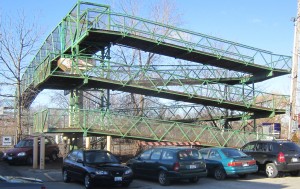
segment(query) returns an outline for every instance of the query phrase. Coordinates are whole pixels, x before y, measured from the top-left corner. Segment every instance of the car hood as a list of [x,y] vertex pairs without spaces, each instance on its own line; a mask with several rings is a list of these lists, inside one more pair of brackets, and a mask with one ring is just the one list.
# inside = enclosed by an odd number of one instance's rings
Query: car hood
[[8,149],[6,152],[6,154],[17,154],[21,152],[27,152],[34,149],[30,148],[31,147],[21,147],[23,148],[18,148]]
[[124,165],[116,163],[96,163],[94,164],[87,164],[91,167],[98,169],[100,168],[104,170],[107,169],[107,170],[112,169],[119,169],[121,170],[128,169],[128,167]]
[[8,182],[11,183],[43,183],[43,181],[39,179],[33,178],[24,177],[10,176],[0,176],[2,178]]

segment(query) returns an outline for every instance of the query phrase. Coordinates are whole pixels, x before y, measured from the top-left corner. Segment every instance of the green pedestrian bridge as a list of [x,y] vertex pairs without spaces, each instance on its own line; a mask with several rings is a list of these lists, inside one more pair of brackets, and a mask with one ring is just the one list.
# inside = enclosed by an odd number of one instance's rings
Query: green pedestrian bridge
[[[164,111],[176,111],[181,115],[181,119],[166,119],[153,113],[155,109],[145,108],[139,116],[132,116],[130,109],[87,109],[70,107],[69,109],[49,109],[36,113],[34,117],[34,131],[38,133],[75,133],[87,136],[110,136],[153,141],[166,141],[199,142],[205,146],[240,146],[249,141],[267,137],[252,130],[221,128],[207,123],[217,120],[241,120],[244,124],[248,119],[266,118],[285,113],[285,109],[289,100],[288,96],[268,93],[254,89],[256,83],[291,73],[291,57],[277,54],[264,50],[206,35],[157,22],[126,14],[113,12],[109,6],[85,2],[78,2],[74,7],[49,35],[28,67],[22,78],[22,86],[21,93],[24,108],[28,108],[40,92],[45,89],[55,89],[69,91],[98,89],[125,92],[171,100],[184,104],[177,107],[164,107]],[[143,51],[169,58],[172,63],[163,61],[144,65],[132,64],[112,58],[110,51],[114,46],[119,46]],[[201,109],[209,109],[219,113],[206,117],[202,117]]]

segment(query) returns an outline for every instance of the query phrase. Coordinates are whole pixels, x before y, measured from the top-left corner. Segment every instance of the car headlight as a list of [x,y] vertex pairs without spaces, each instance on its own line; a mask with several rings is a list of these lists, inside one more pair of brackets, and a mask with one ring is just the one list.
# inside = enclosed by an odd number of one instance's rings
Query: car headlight
[[95,172],[97,175],[108,175],[109,174],[108,171],[99,170]]
[[21,152],[16,155],[18,156],[26,156],[26,152]]
[[128,168],[130,169],[128,169],[125,171],[125,175],[132,174],[132,169]]

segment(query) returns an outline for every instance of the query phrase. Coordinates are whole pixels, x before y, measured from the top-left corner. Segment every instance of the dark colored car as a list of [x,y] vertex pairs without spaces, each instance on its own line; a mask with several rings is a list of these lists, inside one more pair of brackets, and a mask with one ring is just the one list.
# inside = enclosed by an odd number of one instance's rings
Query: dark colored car
[[[3,159],[7,161],[10,164],[21,163],[32,164],[33,162],[33,137],[29,137],[22,140],[11,149],[7,150],[4,154],[4,155]],[[52,137],[45,137],[45,156],[54,161],[57,160],[59,151],[59,147],[58,146],[55,142]]]
[[44,185],[42,180],[34,178],[21,177],[11,176],[1,176],[0,174],[0,188],[6,189],[4,188],[19,189],[46,189],[46,187]]
[[252,157],[247,155],[241,151],[237,149],[231,148],[204,148],[200,150],[200,152],[205,159],[208,172],[208,174],[214,176],[216,180],[221,180],[225,179],[227,175],[237,175],[242,178],[245,178],[248,174],[252,173],[257,172],[258,168],[256,164],[256,162]]
[[300,147],[296,144],[291,141],[274,140],[266,141],[262,141],[257,141],[249,142],[240,149],[247,154],[252,156],[256,160],[260,170],[264,170],[268,177],[273,178],[277,176],[281,173],[287,172],[294,176],[298,176],[300,169]]
[[63,177],[64,182],[70,182],[72,179],[84,181],[85,188],[90,189],[94,186],[98,185],[107,184],[119,184],[123,186],[128,187],[132,181],[133,175],[131,168],[121,164],[119,160],[111,153],[107,151],[103,150],[75,150],[70,152],[64,160],[62,169]]
[[172,180],[188,179],[190,182],[194,183],[198,182],[199,178],[207,176],[207,172],[205,162],[201,155],[197,149],[190,148],[168,147],[164,147],[162,148],[155,148],[149,149],[143,152],[139,155],[132,159],[127,162],[127,165],[132,168],[134,175],[137,176],[157,179],[161,185],[169,185]]

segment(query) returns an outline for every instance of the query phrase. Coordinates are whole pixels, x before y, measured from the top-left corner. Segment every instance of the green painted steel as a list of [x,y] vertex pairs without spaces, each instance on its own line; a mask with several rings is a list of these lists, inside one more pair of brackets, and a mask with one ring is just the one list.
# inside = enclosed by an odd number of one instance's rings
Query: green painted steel
[[[255,90],[250,84],[290,73],[291,57],[277,54],[256,48],[152,21],[130,15],[112,12],[109,6],[85,2],[79,2],[74,7],[49,35],[23,75],[21,91],[25,108],[29,106],[39,92],[44,89],[78,90],[94,88],[110,89],[158,97],[208,106],[212,106],[237,111],[242,111],[242,121],[254,117],[268,117],[284,113],[288,101],[288,96],[271,94]],[[83,135],[109,135],[130,138],[161,141],[198,141],[208,146],[240,146],[249,141],[266,137],[255,133],[248,133],[241,130],[224,130],[199,122],[192,124],[134,116],[106,111],[92,110],[83,110],[76,108],[68,110],[48,109],[35,115],[34,132],[42,132],[83,133]],[[124,64],[110,59],[109,50],[111,45],[121,45],[188,61],[184,63],[144,65],[146,66]],[[103,53],[101,59],[96,53],[100,51]],[[108,54],[103,54],[106,49]]]
[[[281,74],[290,74],[291,56],[277,55],[267,51],[236,43],[190,31],[132,16],[118,13],[113,13],[108,6],[99,5],[85,2],[80,2],[62,21],[52,32],[47,38],[28,68],[25,72],[22,78],[22,92],[29,88],[33,81],[35,70],[44,60],[48,58],[52,59],[54,55],[59,55],[65,53],[71,53],[71,49],[79,45],[80,54],[91,51],[95,53],[101,49],[92,47],[81,45],[82,42],[90,43],[84,39],[94,33],[102,32],[112,36],[117,35],[119,39],[127,37],[132,38],[137,38],[141,40],[154,42],[155,46],[164,45],[171,46],[174,48],[184,49],[187,54],[194,52],[212,57],[217,60],[223,59],[232,61],[237,64],[229,69],[237,69],[239,64],[243,65],[239,71],[246,70],[248,67],[252,69],[251,74],[257,73],[257,69],[265,70],[264,77],[271,76],[277,71]],[[221,62],[217,66],[227,68],[225,63]],[[80,16],[77,12],[77,6],[80,6]],[[153,31],[164,31],[163,35]],[[106,41],[105,46],[110,45],[110,41]]]
[[[168,69],[164,69],[164,67],[152,65],[148,66],[140,66],[123,64],[110,61],[107,67],[104,60],[82,56],[77,56],[77,61],[84,62],[84,64],[75,64],[70,55],[64,55],[65,61],[70,61],[68,70],[63,71],[59,69],[59,65],[53,70],[49,69],[54,63],[59,64],[48,59],[37,69],[35,76],[40,76],[33,79],[34,87],[46,85],[49,77],[64,78],[80,78],[84,81],[78,85],[88,87],[89,83],[93,83],[94,88],[97,82],[101,87],[128,92],[133,89],[137,93],[148,95],[149,92],[153,96],[169,96],[169,98],[178,98],[181,96],[181,101],[190,102],[196,101],[205,104],[211,104],[217,107],[228,107],[236,110],[254,112],[260,112],[264,116],[274,114],[281,114],[285,112],[286,105],[289,99],[287,95],[277,95],[255,90],[246,86],[230,86],[199,78],[197,74],[191,74],[185,66],[174,66],[170,65]],[[66,87],[67,84],[61,82],[56,84],[57,88]],[[186,80],[193,81],[193,85],[184,83],[181,80]],[[53,87],[52,83],[49,87]],[[224,91],[226,86],[226,93]]]
[[169,121],[153,119],[137,116],[128,116],[108,111],[92,110],[79,110],[76,112],[71,112],[66,109],[46,109],[46,110],[36,113],[34,117],[35,132],[39,133],[43,132],[56,133],[84,133],[88,136],[96,136],[107,135],[126,138],[139,139],[155,141],[166,141],[189,142],[199,142],[203,145],[208,146],[223,146],[240,147],[250,141],[267,138],[268,136],[252,132],[246,132],[239,130],[222,130],[214,127]]

